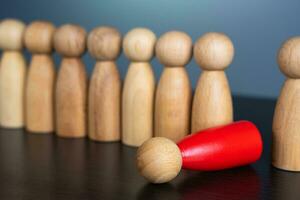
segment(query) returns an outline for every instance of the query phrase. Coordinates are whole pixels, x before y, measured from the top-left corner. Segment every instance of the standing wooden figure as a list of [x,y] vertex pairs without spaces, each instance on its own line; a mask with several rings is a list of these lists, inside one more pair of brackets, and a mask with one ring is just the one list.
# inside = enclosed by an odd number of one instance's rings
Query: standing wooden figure
[[49,133],[54,131],[54,90],[55,72],[55,68],[53,60],[51,56],[53,48],[53,37],[55,29],[54,25],[52,23],[44,21],[37,21],[33,22],[26,28],[24,40],[26,48],[33,54],[31,61],[28,74],[27,81],[25,98],[26,102],[25,107],[26,105],[26,128],[29,132],[44,133]]
[[81,27],[76,25],[66,24],[57,29],[54,35],[54,46],[57,52],[63,56],[57,79],[55,96],[56,98],[56,131],[58,136],[65,137],[84,137],[86,134],[86,99],[87,91],[86,93],[87,81],[85,67],[80,57],[85,52],[86,42],[86,31]]
[[0,47],[3,51],[1,60],[0,75],[0,126],[8,128],[22,128],[24,125],[24,94],[25,90],[26,68],[26,62],[24,57],[21,51],[23,47],[23,37],[25,28],[25,24],[20,21],[12,19],[7,19],[0,22]]
[[89,138],[98,141],[116,141],[120,140],[121,132],[120,122],[121,114],[120,106],[121,96],[121,82],[119,73],[115,61],[120,54],[121,46],[121,35],[118,30],[112,27],[106,27],[99,27],[92,30],[88,37],[88,48],[90,55],[97,60],[92,76],[89,89],[88,118],[89,130]]
[[273,136],[272,163],[275,167],[286,170],[293,171],[300,171],[300,131],[300,91],[300,70],[299,66],[300,60],[300,37],[293,37],[285,42],[279,51],[278,56],[278,63],[281,71],[285,74],[287,78],[280,93],[275,110],[273,122]]
[[150,30],[143,28],[136,28],[127,33],[123,41],[123,48],[125,54],[131,62],[129,66],[124,85],[122,103],[122,142],[127,145],[134,146],[139,146],[146,140],[153,136],[153,120],[154,104],[155,78],[151,66],[150,61],[154,53],[156,38],[155,34]]
[[229,85],[224,70],[229,66],[233,59],[234,53],[234,47],[229,37],[221,33],[216,33],[212,32],[204,35],[198,39],[194,47],[194,53],[196,62],[200,65],[203,71],[198,81],[193,101],[192,116],[192,133],[213,127],[230,123],[233,121],[233,112],[232,99]]
[[190,60],[192,53],[192,40],[186,33],[175,31],[174,31],[163,34],[159,39],[156,46],[156,54],[160,62],[165,66],[160,79],[156,93],[155,110],[155,136],[167,137],[175,142],[177,142],[190,132],[190,120],[191,98],[191,87],[187,72],[184,67]]

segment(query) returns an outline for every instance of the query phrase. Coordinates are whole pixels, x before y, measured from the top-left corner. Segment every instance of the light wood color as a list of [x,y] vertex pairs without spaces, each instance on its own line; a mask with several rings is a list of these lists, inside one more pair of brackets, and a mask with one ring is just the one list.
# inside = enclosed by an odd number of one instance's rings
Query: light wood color
[[25,96],[26,124],[26,128],[29,132],[40,133],[50,133],[54,131],[54,94],[55,72],[55,66],[51,54],[53,47],[53,37],[55,29],[54,25],[52,23],[44,21],[33,21],[26,29],[24,39],[26,48],[32,53],[32,58],[29,67]]
[[192,133],[209,128],[227,124],[233,122],[233,110],[231,93],[225,72],[224,71],[233,60],[234,52],[234,47],[229,37],[224,34],[212,32],[205,34],[196,41],[194,48],[194,54],[196,62],[199,64],[203,71],[198,81],[193,101],[192,116]]
[[125,37],[123,41],[123,46],[124,52],[128,59],[132,62],[147,62],[151,60],[153,56],[156,39],[156,37],[154,33],[150,30],[145,28],[135,28],[128,32]]
[[18,20],[12,19],[6,19],[0,22],[0,48],[4,50],[17,51],[22,50],[23,46],[23,39],[25,28],[25,24],[22,22]]
[[190,132],[191,91],[191,87],[187,72],[184,67],[189,61],[192,53],[192,40],[188,35],[182,32],[173,31],[164,34],[159,39],[156,46],[156,54],[159,60],[165,67],[163,71],[157,87],[155,103],[155,136],[166,137],[176,142],[180,140]]
[[0,67],[0,126],[8,128],[22,128],[24,125],[24,98],[25,86],[26,68],[26,64],[25,59],[21,52],[17,51],[3,51]]
[[187,72],[184,68],[166,68],[163,72],[159,81],[157,90],[156,94],[155,109],[155,136],[166,137],[176,142],[180,140],[190,132],[190,127],[191,93],[191,88]]
[[200,67],[204,70],[214,71],[215,70],[225,70],[231,63],[233,59],[234,55],[234,47],[232,42],[230,38],[226,35],[222,33],[213,32],[209,32],[200,37],[196,42],[194,48],[194,56],[196,61]]
[[300,150],[299,146],[300,142],[300,100],[300,70],[299,66],[300,58],[300,37],[293,37],[285,42],[279,51],[278,56],[278,63],[281,70],[287,77],[282,89],[275,108],[273,123],[273,134],[272,163],[275,167],[286,170],[293,171],[300,171]]
[[58,75],[56,87],[56,127],[58,136],[67,137],[84,137],[86,134],[86,97],[87,93],[86,91],[87,83],[86,76],[85,67],[80,58],[63,58]]
[[120,140],[121,134],[121,82],[119,73],[115,62],[109,61],[102,61],[96,63],[92,76],[90,84],[89,93],[89,111],[88,109],[89,117],[89,138],[93,140],[100,141],[116,141]]
[[57,29],[54,35],[54,47],[57,52],[62,55],[66,57],[79,57],[85,52],[86,46],[86,31],[81,27],[77,25],[71,24],[67,24],[62,26]]
[[156,137],[148,140],[140,146],[137,152],[136,161],[137,167],[140,174],[149,181],[153,183],[165,183],[170,181],[176,177],[179,173],[181,169],[182,163],[182,159],[180,150],[174,142],[166,138],[160,137]]
[[85,67],[79,56],[84,54],[86,37],[84,29],[75,25],[65,25],[56,30],[54,37],[54,47],[63,57],[58,74],[56,85],[56,92],[55,96],[56,104],[55,108],[56,124],[56,132],[58,136],[65,137],[74,137],[72,138],[83,137],[86,135],[86,115],[87,80]]
[[90,55],[94,58],[99,61],[113,61],[117,59],[121,51],[121,48],[122,38],[121,34],[116,28],[107,26],[101,26],[103,27],[98,27],[92,30],[89,35],[88,38],[88,44],[87,44]]
[[49,54],[52,52],[53,48],[53,38],[55,30],[55,26],[51,23],[46,21],[35,21],[33,22],[27,26],[24,37],[24,42],[26,47],[31,53],[36,54],[40,53],[43,54]]
[[232,100],[230,91],[225,72],[221,71],[203,71],[198,81],[196,89],[194,96],[192,114],[192,133],[212,127],[220,125],[224,125],[233,122],[233,117]]
[[122,122],[123,128],[122,142],[127,145],[134,146],[139,146],[146,140],[153,136],[153,121],[154,103],[155,81],[154,74],[151,65],[148,63],[136,63],[134,62],[130,64],[126,77],[124,85],[122,106],[123,110],[122,114],[123,114]]
[[157,42],[155,52],[156,50],[156,55],[159,61],[167,67],[183,67],[190,61],[192,54],[192,41],[190,37],[190,36],[183,32],[177,31],[171,31],[162,35]]
[[21,52],[23,45],[23,37],[25,28],[25,24],[23,22],[13,19],[5,19],[0,22],[0,47],[3,51],[1,60],[0,65],[0,126],[8,128],[20,128],[24,126],[24,97],[26,73],[26,62]]
[[131,62],[126,75],[123,91],[122,102],[122,142],[127,145],[134,146],[140,146],[145,141],[153,136],[153,122],[154,104],[155,82],[155,78],[150,62],[151,58],[153,57],[156,38],[155,34],[150,30],[143,28],[136,28],[127,33],[123,42],[124,53]]
[[25,99],[26,97],[26,128],[29,132],[40,133],[50,133],[54,131],[54,94],[55,72],[55,68],[53,60],[51,55],[43,54],[37,54],[33,56],[29,68],[28,76],[27,81],[26,94]]
[[89,118],[89,138],[98,141],[116,141],[120,140],[121,134],[121,79],[115,61],[120,54],[121,46],[121,35],[118,30],[112,27],[107,27],[98,27],[91,31],[88,38],[88,49],[91,56],[97,59],[97,61],[92,76],[89,89],[88,120]]

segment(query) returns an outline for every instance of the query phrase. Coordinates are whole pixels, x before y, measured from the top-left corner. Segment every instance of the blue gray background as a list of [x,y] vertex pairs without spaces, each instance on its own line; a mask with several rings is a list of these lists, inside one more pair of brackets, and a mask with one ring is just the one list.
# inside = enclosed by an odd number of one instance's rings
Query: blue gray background
[[[158,36],[167,31],[176,29],[187,32],[194,41],[205,32],[215,31],[224,32],[232,38],[235,46],[235,56],[234,61],[227,71],[229,80],[233,93],[237,95],[277,98],[284,79],[277,66],[276,57],[278,49],[284,40],[292,36],[300,35],[299,11],[300,1],[250,0],[252,1],[230,0],[225,1],[217,0],[114,0],[23,0],[1,0],[0,9],[0,20],[4,18],[18,18],[28,23],[34,20],[49,20],[58,26],[65,23],[75,23],[85,27],[88,32],[95,26],[104,25],[111,25],[116,27],[124,34],[129,30],[138,26],[147,27],[153,30]],[[195,87],[200,71],[193,59],[187,67],[193,87]],[[118,63],[122,77],[125,76],[128,64],[127,60],[122,53]],[[83,58],[89,73],[93,70],[94,61],[87,53]],[[154,58],[152,62],[157,80],[163,68]],[[56,62],[60,60],[55,54]]]

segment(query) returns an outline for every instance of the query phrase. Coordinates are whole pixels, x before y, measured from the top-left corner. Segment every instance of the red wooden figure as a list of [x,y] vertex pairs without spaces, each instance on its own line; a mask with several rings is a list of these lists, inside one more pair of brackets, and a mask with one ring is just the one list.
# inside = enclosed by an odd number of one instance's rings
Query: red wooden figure
[[219,170],[246,165],[257,161],[261,156],[263,147],[261,135],[255,125],[248,121],[239,121],[228,125],[211,128],[201,131],[186,137],[177,144],[168,139],[160,137],[152,138],[147,141],[138,149],[137,156],[137,166],[142,176],[154,183],[162,183],[167,182],[175,178],[180,171],[181,168],[188,169],[206,171]]

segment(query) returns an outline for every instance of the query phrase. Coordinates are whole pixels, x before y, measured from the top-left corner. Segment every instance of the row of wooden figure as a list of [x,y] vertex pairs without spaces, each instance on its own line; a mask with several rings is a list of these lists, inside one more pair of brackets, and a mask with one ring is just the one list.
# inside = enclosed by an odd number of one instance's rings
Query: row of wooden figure
[[[28,131],[42,133],[54,132],[63,137],[84,137],[87,133],[90,139],[100,141],[114,141],[122,139],[123,143],[133,146],[138,146],[152,136],[163,136],[171,139],[176,142],[189,133],[199,131],[207,128],[230,123],[233,119],[233,110],[230,90],[224,69],[231,63],[234,55],[234,48],[230,39],[222,33],[207,33],[200,37],[193,46],[191,38],[185,32],[173,31],[165,33],[157,41],[154,32],[144,28],[136,28],[128,32],[123,38],[116,28],[105,26],[94,28],[86,38],[86,31],[79,26],[70,24],[64,25],[56,29],[52,23],[44,21],[35,21],[25,27],[24,23],[13,19],[1,20],[0,27],[0,47],[3,51],[0,69],[0,126],[10,128],[17,128],[25,126]],[[281,70],[287,77],[276,106],[273,124],[273,164],[280,168],[289,170],[300,171],[300,100],[300,66],[300,37],[293,37],[284,43],[278,54],[278,62]],[[191,60],[192,54],[199,65],[203,70],[199,79],[193,100],[188,75],[184,67]],[[80,57],[85,51],[86,45],[89,52],[97,61],[91,79],[88,93],[86,72]],[[122,47],[126,57],[131,61],[123,87],[115,61],[119,55]],[[157,87],[152,69],[149,63],[155,53],[159,61],[165,66]],[[57,77],[54,69],[54,65],[51,55],[53,48],[63,57]],[[27,74],[25,60],[21,52],[23,45],[33,54]]]
[[[232,42],[226,35],[219,33],[208,33],[201,37],[195,45],[194,50],[195,58],[204,70],[201,76],[194,98],[193,112],[191,115],[192,94],[188,75],[184,67],[190,60],[192,56],[192,40],[185,32],[173,31],[163,34],[156,42],[156,36],[152,31],[144,28],[136,28],[128,32],[123,39],[117,29],[105,26],[94,28],[86,38],[86,31],[77,25],[67,24],[56,29],[52,23],[43,21],[34,21],[26,27],[22,22],[8,18],[0,23],[0,46],[3,50],[0,72],[0,123],[3,127],[14,128],[26,126],[27,131],[41,133],[56,132],[58,136],[69,137],[84,137],[88,131],[89,139],[101,141],[117,141],[122,137],[122,142],[128,145],[139,146],[146,140],[153,136],[165,136],[177,142],[190,132],[190,124],[193,132],[210,127],[230,123],[233,119],[232,103],[230,91],[224,70],[233,61],[234,49]],[[87,79],[84,65],[79,57],[85,52],[86,45],[89,52],[97,61],[90,81],[89,90],[87,96]],[[115,62],[121,51],[122,45],[125,54],[131,62],[122,89],[119,73]],[[155,79],[150,62],[155,53],[159,60],[165,67],[156,91]],[[55,76],[54,65],[51,55],[52,47],[63,56],[57,78]],[[26,77],[26,63],[21,52],[23,44],[33,54]]]

